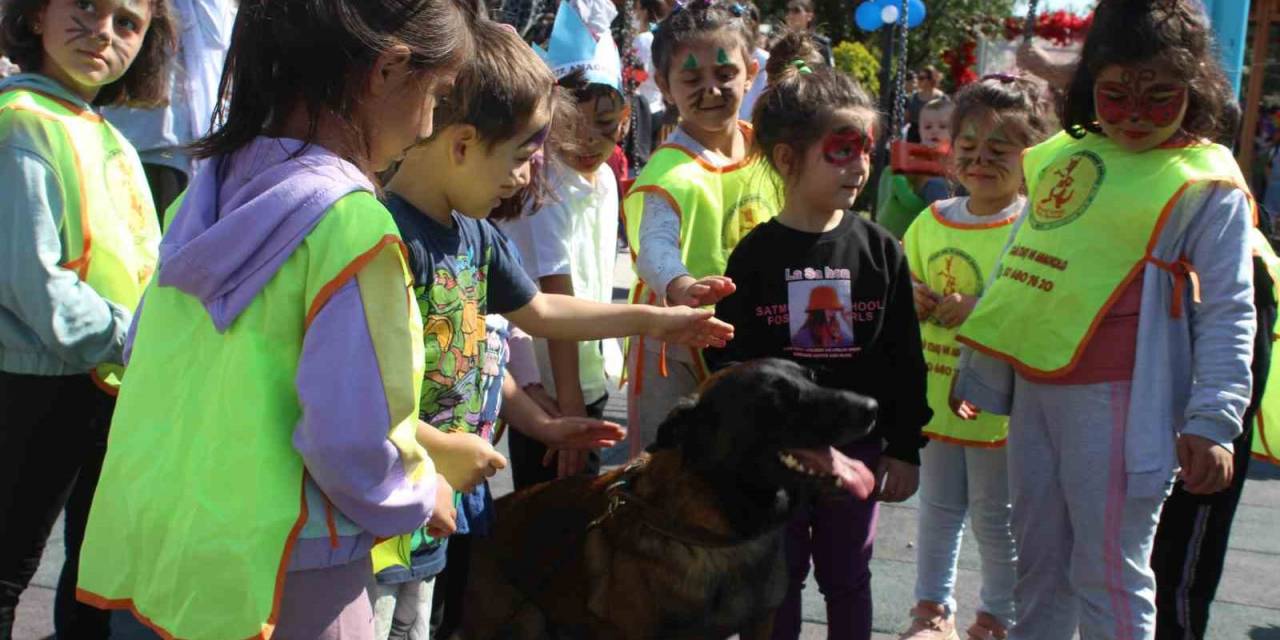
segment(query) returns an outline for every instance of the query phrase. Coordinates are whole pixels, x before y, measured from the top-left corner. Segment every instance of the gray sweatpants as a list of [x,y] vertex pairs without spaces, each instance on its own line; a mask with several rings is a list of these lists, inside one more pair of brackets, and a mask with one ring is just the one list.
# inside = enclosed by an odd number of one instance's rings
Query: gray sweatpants
[[1016,588],[1017,622],[1009,638],[1017,640],[1069,640],[1078,627],[1081,639],[1140,640],[1154,638],[1155,608],[1155,580],[1149,562],[1164,495],[1136,496],[1127,493],[1124,457],[1125,430],[1130,396],[1130,382],[1083,385],[1041,385],[1017,377],[1007,445],[1013,525],[1018,551]]

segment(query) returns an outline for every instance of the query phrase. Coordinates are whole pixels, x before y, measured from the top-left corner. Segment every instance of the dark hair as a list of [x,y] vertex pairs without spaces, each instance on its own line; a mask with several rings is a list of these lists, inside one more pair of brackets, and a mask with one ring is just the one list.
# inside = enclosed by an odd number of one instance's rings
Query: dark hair
[[509,139],[522,129],[539,107],[546,104],[553,91],[555,79],[548,67],[510,27],[482,19],[474,25],[476,52],[461,68],[450,92],[442,98],[434,113],[434,127],[437,132],[456,124],[467,124],[476,128],[478,136],[491,146]]
[[649,20],[654,21],[660,20],[668,15],[670,8],[670,3],[666,0],[638,0],[638,7],[645,11]]
[[[322,116],[327,115],[344,124],[354,149],[367,148],[367,135],[356,123],[357,106],[365,95],[369,72],[381,53],[398,44],[410,48],[410,65],[423,74],[454,67],[472,51],[471,26],[464,11],[454,0],[243,0],[239,7],[218,93],[222,99],[214,113],[215,130],[192,146],[198,158],[229,154],[282,124],[282,120],[296,108],[304,108],[308,119],[307,139],[314,137]],[[363,168],[366,163],[362,158],[347,158]]]
[[769,52],[769,58],[765,66],[768,82],[774,82],[786,68],[793,67],[796,61],[800,61],[812,68],[826,65],[826,59],[814,37],[807,31],[790,30],[776,40]]
[[991,113],[1000,123],[1009,125],[1019,144],[1029,147],[1039,143],[1051,135],[1056,126],[1051,107],[1039,84],[1029,79],[1010,76],[990,76],[964,86],[956,95],[951,120],[952,139],[957,136],[964,121],[980,113]]
[[1156,62],[1187,83],[1188,101],[1182,131],[1197,138],[1221,139],[1229,125],[1224,118],[1226,105],[1233,100],[1231,88],[1218,62],[1206,17],[1197,2],[1190,0],[1102,0],[1095,11],[1092,26],[1085,41],[1080,60],[1061,106],[1062,127],[1073,137],[1083,137],[1086,132],[1100,133],[1094,103],[1094,87],[1097,75],[1107,66]]
[[841,109],[865,110],[876,115],[872,125],[873,130],[879,119],[874,102],[852,76],[826,66],[814,67],[806,70],[789,65],[766,88],[757,100],[752,119],[754,130],[753,154],[766,159],[775,170],[781,171],[774,163],[773,152],[777,145],[787,144],[801,155],[827,132],[834,112]]
[[[150,0],[151,15],[150,22],[139,51],[125,73],[117,80],[100,88],[92,104],[98,106],[125,106],[141,108],[159,107],[167,104],[170,93],[170,63],[177,50],[178,28],[173,18],[169,0]],[[39,71],[45,56],[41,37],[32,30],[36,15],[47,6],[50,0],[6,0],[0,15],[0,50],[24,71]]]
[[737,39],[740,45],[745,63],[749,64],[755,49],[755,34],[749,31],[744,9],[739,5],[728,5],[712,0],[690,0],[684,7],[674,11],[660,23],[652,44],[652,58],[656,73],[662,78],[667,78],[677,48],[689,42],[722,31]]
[[915,76],[918,81],[922,79],[937,83],[940,77],[940,75],[937,69],[931,65],[927,65],[915,72]]
[[814,13],[814,6],[812,0],[789,0],[785,5],[789,8],[793,6],[801,7],[810,13]]

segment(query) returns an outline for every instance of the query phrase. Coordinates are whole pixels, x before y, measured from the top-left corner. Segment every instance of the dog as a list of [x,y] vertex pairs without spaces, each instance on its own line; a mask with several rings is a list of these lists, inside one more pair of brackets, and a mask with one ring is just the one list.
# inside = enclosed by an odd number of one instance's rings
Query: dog
[[875,487],[870,470],[835,449],[868,435],[874,423],[876,402],[855,393],[820,387],[809,369],[788,360],[766,359],[735,365],[709,378],[695,398],[682,400],[662,424],[655,443],[634,464],[597,478],[580,476],[542,484],[497,500],[493,536],[473,546],[461,632],[455,636],[469,640],[563,638],[639,639],[724,638],[737,633],[745,640],[769,638],[774,612],[786,595],[787,577],[783,552],[783,531],[796,507],[823,491],[843,491],[865,500]]

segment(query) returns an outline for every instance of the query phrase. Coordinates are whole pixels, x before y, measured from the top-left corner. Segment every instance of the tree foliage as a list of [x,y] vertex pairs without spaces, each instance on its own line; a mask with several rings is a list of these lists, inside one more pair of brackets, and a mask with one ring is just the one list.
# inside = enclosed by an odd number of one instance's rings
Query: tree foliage
[[878,95],[880,90],[879,75],[881,67],[880,60],[881,53],[878,48],[853,41],[844,41],[832,49],[835,67],[853,76],[868,93],[873,96]]

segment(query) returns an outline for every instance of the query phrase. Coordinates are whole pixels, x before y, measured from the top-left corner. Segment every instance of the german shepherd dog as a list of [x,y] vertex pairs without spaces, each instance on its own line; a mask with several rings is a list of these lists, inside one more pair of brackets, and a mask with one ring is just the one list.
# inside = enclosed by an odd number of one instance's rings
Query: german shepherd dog
[[660,427],[656,441],[636,463],[598,478],[577,476],[543,484],[497,500],[493,536],[474,546],[460,636],[468,640],[558,638],[642,639],[724,638],[738,632],[744,640],[769,638],[774,612],[786,595],[787,577],[783,553],[783,529],[796,507],[820,491],[843,491],[865,499],[875,486],[871,472],[835,449],[869,434],[877,404],[868,397],[816,385],[809,369],[789,361],[768,358],[737,365],[713,376],[693,399],[682,400]]

